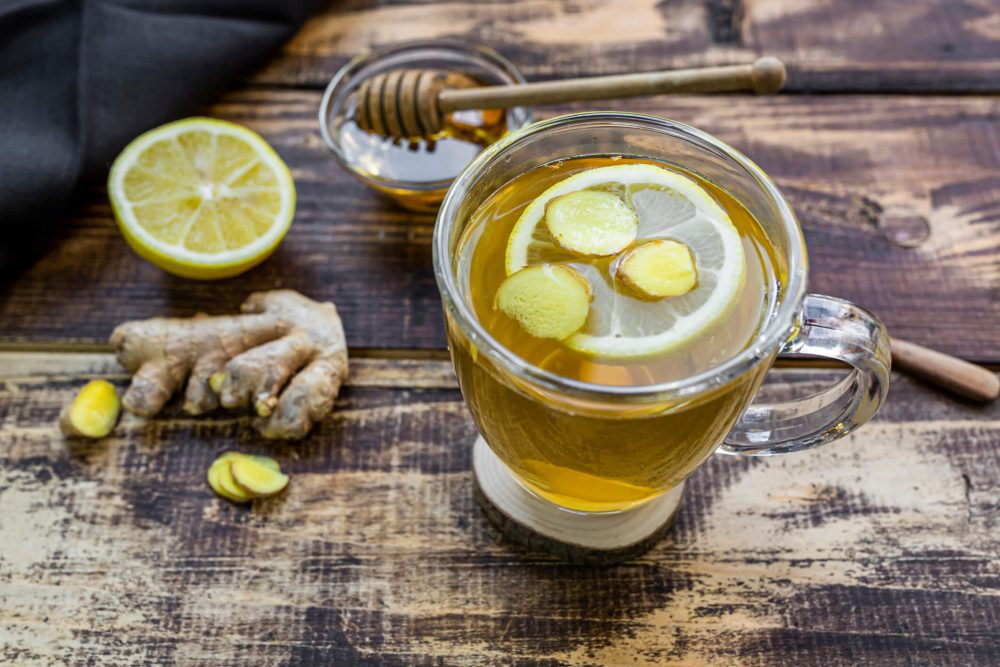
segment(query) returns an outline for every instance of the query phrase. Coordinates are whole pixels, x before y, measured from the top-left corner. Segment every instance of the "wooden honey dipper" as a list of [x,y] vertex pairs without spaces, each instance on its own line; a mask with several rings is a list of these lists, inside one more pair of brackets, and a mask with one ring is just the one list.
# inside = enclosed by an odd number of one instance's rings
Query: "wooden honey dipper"
[[750,90],[761,95],[774,94],[784,85],[786,74],[783,63],[775,57],[761,57],[751,64],[661,71],[510,85],[483,86],[466,74],[436,70],[399,69],[377,74],[363,82],[357,92],[356,123],[364,130],[395,139],[429,138],[441,131],[447,114],[455,111],[477,109],[493,109],[675,93],[712,93]]

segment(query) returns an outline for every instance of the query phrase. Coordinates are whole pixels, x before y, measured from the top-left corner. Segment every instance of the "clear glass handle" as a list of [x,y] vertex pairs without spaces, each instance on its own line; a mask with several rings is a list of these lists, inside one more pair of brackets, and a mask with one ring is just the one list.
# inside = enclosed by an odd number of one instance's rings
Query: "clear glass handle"
[[884,401],[889,386],[891,360],[888,335],[882,322],[869,312],[841,299],[819,295],[807,295],[804,301],[800,329],[786,344],[778,356],[804,356],[829,358],[845,362],[854,368],[846,378],[832,387],[814,395],[777,404],[750,405],[720,448],[720,453],[751,455],[772,455],[797,451],[821,445],[844,436],[870,419]]

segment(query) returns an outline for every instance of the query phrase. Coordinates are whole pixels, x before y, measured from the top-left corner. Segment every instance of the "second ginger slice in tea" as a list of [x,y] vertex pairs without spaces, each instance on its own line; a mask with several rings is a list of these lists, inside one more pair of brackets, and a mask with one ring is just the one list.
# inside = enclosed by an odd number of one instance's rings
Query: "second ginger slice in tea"
[[[548,321],[549,335],[539,336],[540,327],[517,316],[528,335],[561,339],[570,348],[595,357],[628,358],[662,353],[689,343],[723,318],[738,300],[745,283],[746,263],[742,241],[726,210],[695,179],[652,164],[622,164],[585,170],[555,184],[530,203],[515,225],[506,244],[505,265],[508,281],[534,267],[558,266],[581,277],[588,287],[588,311],[576,329],[562,338],[550,333],[567,331]],[[553,292],[546,303],[563,305],[564,297]],[[546,308],[537,318],[555,317],[556,309]],[[537,282],[539,290],[552,282]],[[497,294],[498,303],[506,281]]]
[[697,280],[697,272],[694,260],[687,246],[672,240],[653,240],[634,247],[621,256],[617,265],[615,276],[622,284],[640,296],[650,299],[658,299],[681,296],[695,287]]

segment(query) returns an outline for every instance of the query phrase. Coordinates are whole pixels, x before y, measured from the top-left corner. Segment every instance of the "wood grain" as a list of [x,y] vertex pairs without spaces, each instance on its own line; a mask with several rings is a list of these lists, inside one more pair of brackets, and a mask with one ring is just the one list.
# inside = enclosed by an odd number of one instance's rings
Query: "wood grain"
[[[248,425],[235,418],[143,420],[127,417],[113,437],[94,444],[66,443],[55,430],[58,409],[90,375],[114,370],[109,355],[36,355],[0,356],[0,661],[10,664],[132,664],[611,665],[711,664],[716,665],[988,665],[1000,662],[1000,576],[997,499],[1000,488],[1000,406],[980,407],[955,402],[898,377],[878,419],[838,444],[800,455],[756,460],[716,456],[695,475],[673,533],[645,557],[620,566],[604,569],[561,564],[508,543],[491,528],[474,504],[468,457],[475,429],[442,362],[358,364],[334,414],[307,440],[296,446],[262,446]],[[202,477],[215,454],[232,447],[274,454],[293,477],[286,495],[251,507],[234,507],[212,496]],[[835,371],[782,370],[767,389],[777,399],[832,382]]]
[[[976,361],[1000,362],[1000,189],[1000,155],[995,146],[1000,100],[993,98],[854,96],[756,98],[733,96],[723,104],[714,98],[680,96],[607,105],[671,117],[707,130],[743,150],[772,175],[789,198],[805,228],[811,259],[810,290],[850,299],[882,316],[893,334]],[[242,277],[217,283],[173,279],[128,251],[114,225],[102,186],[95,184],[82,195],[54,248],[16,282],[0,288],[0,342],[102,343],[119,321],[162,314],[187,315],[200,311],[219,313],[234,310],[250,291],[285,286],[337,303],[353,348],[444,348],[443,325],[429,257],[433,217],[404,212],[372,194],[342,171],[323,146],[316,132],[317,92],[248,90],[230,95],[208,112],[246,124],[261,132],[290,164],[298,186],[298,211],[291,231],[274,257]],[[923,243],[911,230],[930,232]]]
[[323,87],[340,66],[356,54],[370,48],[411,39],[460,38],[489,44],[511,59],[529,78],[534,80],[747,62],[762,54],[778,55],[789,65],[789,92],[996,92],[1000,86],[996,73],[1000,60],[1000,33],[992,0],[837,0],[684,0],[666,3],[649,0],[508,0],[501,2],[455,1],[449,2],[358,0],[332,3],[329,9],[309,22],[275,60],[254,79],[255,83]]

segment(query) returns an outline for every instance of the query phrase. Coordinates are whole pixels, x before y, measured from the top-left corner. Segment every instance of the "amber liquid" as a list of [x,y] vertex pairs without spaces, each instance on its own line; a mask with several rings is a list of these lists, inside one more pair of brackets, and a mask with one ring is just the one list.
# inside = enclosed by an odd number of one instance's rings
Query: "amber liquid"
[[[592,404],[549,394],[509,376],[480,353],[450,322],[449,336],[462,390],[485,439],[528,488],[561,506],[578,511],[616,511],[640,504],[676,486],[719,445],[758,388],[767,364],[695,398],[661,402]],[[696,180],[724,207],[741,236],[747,264],[745,286],[730,313],[691,343],[670,352],[639,359],[619,360],[587,356],[558,341],[532,338],[515,321],[494,308],[494,295],[505,277],[504,260],[508,236],[524,208],[551,185],[587,168],[646,161],[610,156],[572,159],[546,165],[518,176],[487,199],[466,224],[453,267],[467,299],[482,325],[495,340],[529,364],[566,378],[600,385],[642,386],[686,378],[714,367],[747,348],[775,300],[783,269],[759,224],[737,200],[713,183],[669,164],[658,164]]]
[[370,184],[407,209],[423,212],[434,211],[448,189],[446,185],[429,189],[410,187],[403,183],[445,183],[457,177],[481,151],[507,133],[506,113],[502,110],[474,110],[454,112],[446,117],[444,130],[432,137],[407,140],[391,139],[361,129],[354,120],[353,101],[348,113],[337,125],[338,141],[348,162],[362,172],[386,181],[399,181],[401,185],[393,187]]

